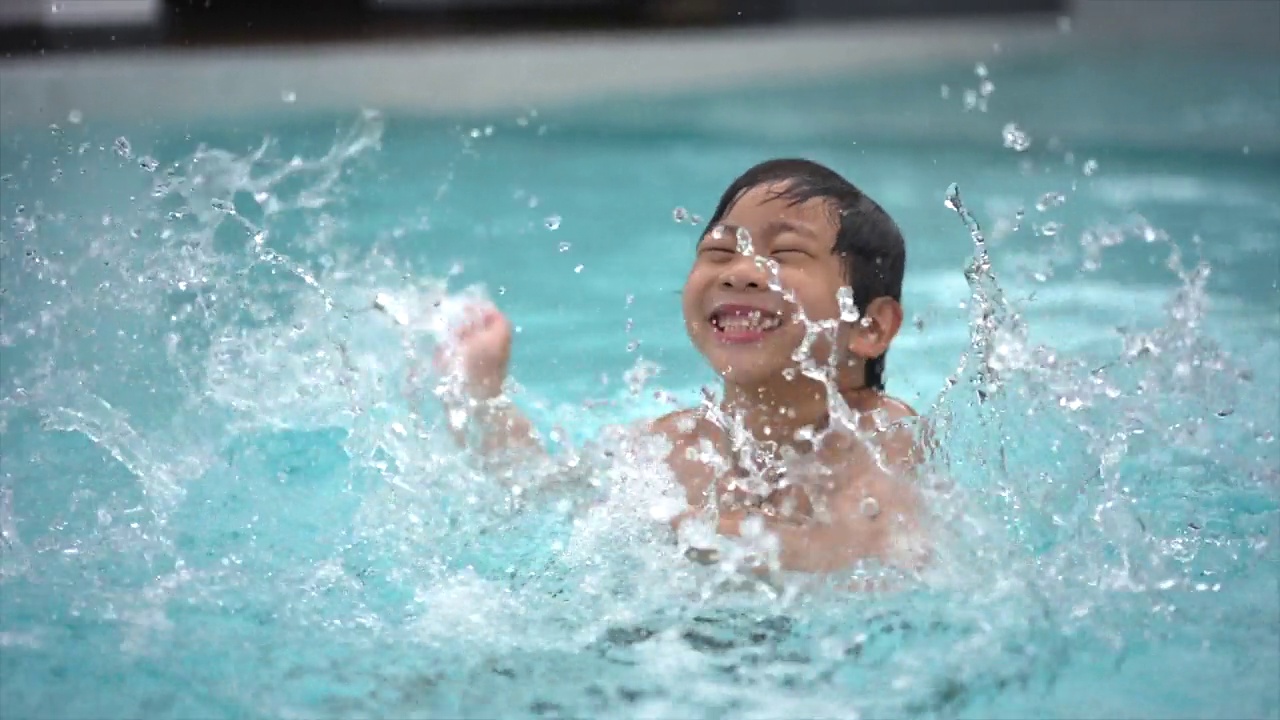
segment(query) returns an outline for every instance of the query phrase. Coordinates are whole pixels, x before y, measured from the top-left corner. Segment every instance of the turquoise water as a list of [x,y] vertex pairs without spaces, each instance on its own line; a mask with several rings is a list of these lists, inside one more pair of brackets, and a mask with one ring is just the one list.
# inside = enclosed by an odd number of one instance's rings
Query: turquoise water
[[[0,533],[0,704],[6,717],[584,717],[1277,717],[1280,712],[1280,519],[1276,405],[1280,402],[1280,100],[1270,59],[1083,58],[986,58],[987,96],[972,65],[902,70],[887,76],[442,120],[353,112],[335,117],[262,116],[229,126],[81,123],[6,132],[0,157],[0,353]],[[842,170],[896,216],[908,237],[907,324],[889,357],[888,386],[936,420],[945,449],[933,462],[955,487],[934,497],[944,551],[935,571],[888,594],[850,595],[814,582],[788,592],[726,587],[718,570],[688,565],[647,511],[665,488],[644,449],[603,457],[598,428],[692,401],[711,378],[681,333],[677,295],[698,229],[672,219],[676,207],[705,216],[722,188],[746,166],[773,155],[806,155]],[[377,291],[433,298],[481,284],[519,325],[513,370],[522,403],[603,488],[567,503],[521,499],[468,467],[442,436],[437,408],[404,396],[405,336],[368,306]],[[975,242],[943,198],[953,182],[981,226],[996,277],[965,281]],[[991,400],[974,403],[978,370]],[[1185,82],[1152,82],[1160,66]]]

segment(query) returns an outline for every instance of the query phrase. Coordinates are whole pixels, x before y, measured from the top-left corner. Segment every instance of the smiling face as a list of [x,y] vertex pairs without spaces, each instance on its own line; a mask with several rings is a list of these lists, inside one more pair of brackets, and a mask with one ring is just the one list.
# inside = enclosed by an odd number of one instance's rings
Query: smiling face
[[[848,348],[853,325],[841,322],[840,289],[847,284],[843,259],[834,252],[838,223],[830,202],[820,197],[797,204],[777,196],[779,185],[762,185],[747,190],[701,241],[683,292],[683,308],[688,335],[719,375],[736,385],[761,387],[783,381],[802,381],[801,363],[791,358],[804,341],[806,333],[800,310],[811,324],[824,322],[836,328],[835,347]],[[824,331],[807,352],[821,367],[831,359],[832,336]]]

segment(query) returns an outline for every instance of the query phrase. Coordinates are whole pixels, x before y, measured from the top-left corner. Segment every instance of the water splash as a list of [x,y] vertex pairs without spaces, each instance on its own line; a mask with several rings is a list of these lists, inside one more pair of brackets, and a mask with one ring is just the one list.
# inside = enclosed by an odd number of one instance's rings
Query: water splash
[[[995,276],[1000,254],[954,188],[946,199],[969,233],[969,343],[929,416],[937,440],[926,488],[942,541],[934,574],[902,582],[898,593],[849,597],[815,581],[748,583],[736,571],[750,554],[771,554],[763,533],[724,548],[723,563],[687,563],[662,523],[684,500],[664,468],[665,442],[610,429],[573,444],[570,433],[617,419],[588,406],[559,406],[513,383],[511,396],[551,417],[544,436],[558,451],[545,466],[493,476],[456,452],[432,386],[451,382],[427,369],[457,301],[483,297],[458,291],[447,272],[419,273],[384,244],[348,242],[347,172],[377,151],[383,130],[377,116],[364,116],[319,155],[293,154],[271,140],[243,154],[206,146],[176,157],[134,136],[135,155],[160,158],[153,172],[130,158],[135,185],[100,206],[55,208],[23,195],[1,266],[5,466],[0,485],[0,571],[9,622],[31,624],[28,635],[3,635],[7,653],[77,632],[79,653],[105,656],[127,670],[178,659],[192,684],[221,693],[191,716],[223,704],[296,715],[503,714],[535,708],[575,715],[977,715],[987,699],[1023,686],[1050,693],[1058,671],[1094,651],[1111,662],[1140,653],[1142,635],[1192,637],[1204,625],[1245,627],[1266,642],[1273,631],[1223,614],[1202,599],[1245,583],[1230,571],[1275,556],[1270,496],[1250,491],[1250,468],[1215,473],[1227,424],[1241,422],[1249,372],[1208,338],[1211,268],[1148,226],[1088,226],[1080,256],[1097,258],[1126,243],[1164,250],[1178,288],[1157,327],[1120,327],[1110,358],[1036,344],[1029,312]],[[701,462],[755,468],[735,489],[757,492],[779,458],[708,397],[708,411],[733,439],[730,453],[703,446]],[[833,322],[800,317],[807,331],[797,361],[805,378],[831,383]],[[647,412],[666,378],[654,360],[636,356],[615,401]],[[863,424],[837,400],[831,426],[801,432],[810,441]],[[775,261],[754,255],[773,290],[793,299]],[[212,650],[232,652],[248,671],[226,679]],[[857,306],[843,289],[835,300],[846,323]],[[8,454],[27,451],[35,472]],[[1170,485],[1188,490],[1184,499],[1158,489]]]

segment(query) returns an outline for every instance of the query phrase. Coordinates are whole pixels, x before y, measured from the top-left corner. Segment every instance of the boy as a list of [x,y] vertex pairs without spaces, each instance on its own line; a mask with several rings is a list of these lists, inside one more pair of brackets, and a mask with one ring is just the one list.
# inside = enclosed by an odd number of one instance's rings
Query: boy
[[[878,205],[834,171],[809,161],[781,159],[758,164],[733,182],[724,193],[699,242],[682,295],[687,335],[724,382],[720,406],[676,412],[649,423],[643,430],[666,438],[672,447],[666,462],[684,488],[690,509],[671,521],[677,532],[691,520],[710,520],[721,535],[772,534],[781,569],[821,573],[846,569],[863,559],[901,565],[917,565],[917,497],[909,478],[919,456],[910,407],[884,394],[885,355],[902,322],[901,287],[905,264],[905,242],[896,225]],[[540,449],[530,423],[501,398],[511,348],[512,326],[496,308],[476,308],[448,348],[459,369],[474,431],[480,435],[482,454]]]

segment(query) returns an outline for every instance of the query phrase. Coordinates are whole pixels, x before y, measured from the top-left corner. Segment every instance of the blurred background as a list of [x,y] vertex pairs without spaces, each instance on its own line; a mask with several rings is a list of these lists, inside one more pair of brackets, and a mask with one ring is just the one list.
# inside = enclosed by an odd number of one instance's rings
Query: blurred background
[[1070,0],[4,0],[0,5],[4,50],[8,53],[91,48],[98,49],[153,45],[198,45],[228,43],[278,43],[446,34],[586,28],[694,27],[862,18],[1023,13],[1063,13],[1069,10]]

